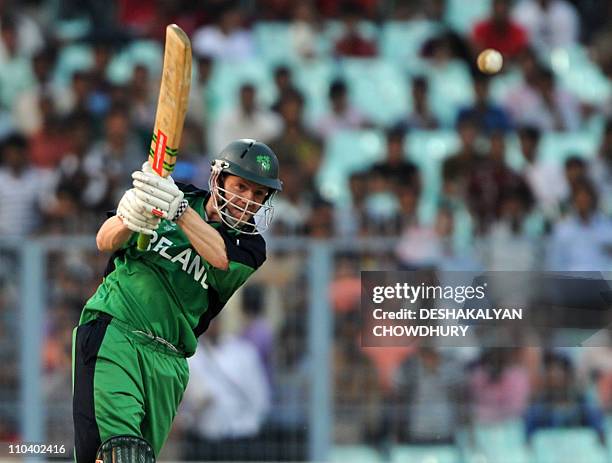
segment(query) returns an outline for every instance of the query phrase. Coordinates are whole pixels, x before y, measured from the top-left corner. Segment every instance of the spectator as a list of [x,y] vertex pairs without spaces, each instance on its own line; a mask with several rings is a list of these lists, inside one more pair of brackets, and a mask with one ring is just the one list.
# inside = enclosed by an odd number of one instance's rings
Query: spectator
[[293,161],[298,164],[303,180],[303,184],[306,191],[315,192],[314,179],[318,171],[322,156],[323,144],[321,140],[307,129],[303,122],[303,114],[304,100],[302,94],[296,91],[291,91],[284,96],[280,105],[280,112],[283,123],[283,129],[277,137],[270,141],[269,146],[275,152],[280,154],[284,163],[285,159]]
[[2,141],[0,152],[2,156],[0,166],[0,195],[3,199],[0,203],[0,236],[13,236],[23,238],[35,232],[41,224],[43,200],[47,192],[40,173],[29,166],[29,155],[27,141],[21,135],[13,134]]
[[99,214],[113,206],[106,201],[107,181],[104,170],[93,171],[87,168],[85,161],[92,137],[93,132],[89,118],[85,115],[77,115],[68,122],[71,128],[69,137],[70,149],[66,151],[56,171],[57,178],[55,184],[54,198],[52,202],[53,206],[49,212],[53,219],[59,220],[62,227],[60,231],[74,233],[78,232],[89,233],[95,232],[98,220]]
[[277,97],[270,109],[276,113],[279,113],[281,101],[284,95],[290,92],[297,91],[293,83],[291,70],[288,66],[284,65],[280,65],[274,69],[274,79],[276,90]]
[[351,174],[348,181],[349,185],[350,201],[350,205],[336,208],[335,213],[335,230],[337,235],[343,237],[355,237],[367,234],[367,221],[365,215],[365,207],[364,203],[367,195],[367,179],[370,174],[366,171],[359,171]]
[[129,112],[127,108],[122,106],[117,106],[110,109],[105,118],[103,138],[92,145],[85,156],[84,165],[85,170],[95,177],[95,172],[104,172],[107,183],[103,197],[107,208],[111,209],[115,207],[124,191],[130,187],[132,183],[131,172],[138,170],[146,158],[146,149],[134,134],[130,123]]
[[512,19],[510,14],[511,0],[493,0],[491,16],[475,25],[472,34],[472,40],[477,52],[487,48],[492,48],[498,50],[504,57],[512,59],[518,56],[518,54],[526,48],[528,43],[528,38],[526,30]]
[[462,407],[465,401],[465,387],[462,368],[456,360],[441,352],[436,347],[420,346],[416,353],[404,361],[397,370],[394,380],[394,386],[396,402],[394,409],[396,435],[399,441],[414,444],[453,444],[456,430],[462,423]]
[[41,118],[41,125],[30,137],[30,146],[31,162],[33,166],[50,171],[58,166],[62,159],[70,149],[69,143],[68,128],[67,126],[56,113],[54,102],[53,98],[48,93],[39,95],[37,111]]
[[[368,234],[372,236],[382,236],[380,235],[394,236],[398,234],[398,218],[400,215],[400,203],[397,190],[391,178],[387,178],[381,170],[371,170],[366,181],[367,186],[366,188],[367,194],[364,200],[365,226]],[[416,191],[412,193],[418,195]],[[406,215],[404,218],[411,217]]]
[[12,110],[16,98],[21,92],[29,90],[35,83],[35,79],[31,69],[29,57],[22,55],[19,48],[18,25],[18,18],[10,14],[0,16],[0,62],[2,65],[0,68],[0,103],[6,110]]
[[551,131],[574,131],[579,129],[581,123],[580,108],[576,98],[557,85],[554,74],[547,68],[540,66],[532,73],[526,74],[524,83],[509,91],[506,98],[506,106],[512,115],[515,122],[519,125],[534,125],[542,130]]
[[523,179],[506,165],[506,143],[504,134],[500,132],[491,134],[489,154],[469,174],[467,195],[468,205],[477,222],[477,233],[484,233],[497,216],[499,206],[502,195],[510,190],[514,190],[525,198],[528,203],[530,202],[531,192]]
[[468,180],[472,173],[482,161],[483,157],[482,151],[478,144],[478,128],[474,120],[470,119],[464,119],[459,122],[457,129],[461,143],[459,151],[445,160],[442,166],[443,195],[448,198],[465,199],[467,196]]
[[303,235],[305,232],[305,227],[311,212],[311,195],[304,185],[305,180],[303,175],[301,175],[299,163],[294,160],[289,160],[283,163],[283,191],[274,199],[275,215],[272,225],[272,233],[279,236],[290,236]]
[[468,118],[473,120],[476,124],[481,132],[488,134],[495,132],[507,133],[512,127],[511,118],[504,108],[498,106],[492,103],[489,98],[489,77],[477,72],[473,77],[474,81],[474,89],[475,101],[472,106],[465,107],[460,110],[457,119],[458,123],[462,120]]
[[414,129],[423,130],[433,130],[438,128],[440,124],[436,116],[432,113],[429,102],[429,84],[427,78],[423,76],[416,76],[411,80],[412,104],[412,112],[406,117],[397,122],[396,125],[406,130]]
[[532,199],[528,190],[513,189],[501,190],[498,200],[498,209],[495,221],[490,228],[490,233],[484,237],[483,248],[483,256],[487,269],[497,271],[527,271],[540,269],[543,256],[541,247],[537,238],[528,227],[528,217],[532,204]]
[[576,383],[574,368],[569,359],[557,354],[550,353],[545,356],[541,390],[534,398],[527,411],[525,421],[528,441],[532,439],[533,435],[540,429],[555,428],[588,427],[593,429],[598,435],[601,442],[605,444],[604,416],[601,410],[584,392]]
[[549,52],[557,48],[566,48],[575,44],[579,37],[579,19],[575,7],[569,2],[565,0],[522,0],[515,7],[512,15],[515,21],[523,26],[528,31],[530,43],[537,49],[543,52]]
[[361,350],[359,346],[359,325],[357,321],[358,313],[353,311],[337,317],[336,321],[333,351],[334,368],[333,373],[333,385],[335,409],[334,426],[335,442],[342,444],[353,444],[363,442],[370,442],[379,436],[382,413],[382,397],[378,382],[376,370],[372,362]]
[[607,214],[612,213],[612,119],[608,119],[606,123],[599,147],[598,148],[597,155],[590,164],[589,169],[589,175],[593,180],[600,194],[602,206],[602,210]]
[[530,393],[529,374],[528,370],[519,363],[516,358],[518,351],[507,348],[489,348],[484,350],[479,360],[471,373],[469,378],[472,408],[472,417],[476,424],[491,424],[521,418],[527,407]]
[[212,153],[220,153],[225,146],[233,140],[243,138],[250,138],[267,143],[280,134],[281,130],[281,122],[277,115],[266,109],[260,107],[257,101],[257,92],[255,86],[251,83],[243,83],[239,90],[239,103],[238,108],[221,116],[216,123],[214,131],[214,142],[212,148]]
[[363,58],[371,58],[377,55],[376,43],[363,36],[359,29],[359,22],[362,15],[360,10],[357,5],[353,5],[346,1],[342,13],[342,23],[344,27],[344,33],[335,44],[334,49],[336,55],[340,57]]
[[157,96],[154,84],[151,82],[149,70],[144,64],[137,64],[133,67],[131,80],[128,84],[131,116],[131,121],[135,129],[145,133],[149,134],[154,123],[157,104]]
[[56,57],[57,49],[48,47],[35,54],[32,59],[32,70],[35,81],[34,85],[17,96],[13,108],[13,117],[16,123],[18,130],[26,136],[30,136],[40,130],[43,124],[43,115],[40,109],[39,103],[40,99],[43,95],[50,96],[53,100],[54,106],[63,96],[57,85],[52,82],[53,72],[56,62]]
[[309,238],[318,239],[328,239],[333,237],[334,229],[334,205],[330,202],[320,197],[316,197],[312,202],[311,207],[311,211],[306,224],[306,233]]
[[583,158],[575,155],[571,155],[565,160],[564,167],[565,179],[569,189],[568,196],[561,202],[561,209],[562,213],[568,212],[571,208],[571,192],[583,181],[589,181],[587,163]]
[[568,216],[557,223],[551,238],[548,260],[548,266],[550,270],[559,271],[603,271],[612,267],[612,222],[599,211],[597,191],[588,180],[584,179],[576,184],[572,192],[572,211]]
[[270,392],[264,368],[258,356],[257,351],[250,343],[232,335],[223,336],[220,332],[219,321],[211,323],[205,337],[200,338],[199,347],[194,356],[189,359],[190,379],[183,401],[183,424],[187,430],[184,460],[200,460],[204,458],[216,461],[243,461],[249,457],[249,446],[258,434],[270,408]]
[[560,202],[568,195],[568,187],[561,168],[556,164],[539,159],[539,149],[542,133],[537,127],[531,126],[525,126],[520,128],[518,133],[521,153],[525,162],[523,167],[522,174],[535,198],[536,202],[538,206],[547,218],[553,218],[558,216],[560,211]]
[[363,127],[366,123],[366,119],[356,108],[352,106],[349,100],[348,89],[346,82],[339,79],[333,81],[330,86],[328,95],[329,99],[330,112],[319,119],[316,125],[318,134],[325,140],[326,140],[339,130],[356,129]]
[[219,102],[212,85],[210,84],[214,69],[214,58],[209,55],[196,55],[197,69],[197,80],[192,83],[193,89],[190,93],[190,99],[188,112],[189,118],[203,126],[208,124],[216,117],[218,110]]
[[222,12],[219,20],[217,24],[202,27],[195,31],[192,40],[194,52],[200,55],[206,55],[214,57],[216,59],[234,61],[247,59],[253,57],[255,48],[251,32],[245,29],[243,25],[242,9],[237,6],[231,4],[237,2],[229,2],[230,6],[226,10]]
[[245,287],[243,291],[241,308],[243,317],[243,328],[240,337],[251,344],[256,350],[266,375],[270,388],[272,385],[272,352],[274,341],[274,335],[271,324],[266,315],[264,303],[265,288],[257,285],[250,285]]
[[316,57],[318,53],[317,46],[316,46],[321,27],[321,23],[317,19],[317,13],[311,1],[301,1],[294,4],[293,19],[289,26],[289,37],[297,56],[303,59],[311,59]]
[[421,182],[418,167],[412,162],[406,159],[404,147],[406,146],[405,139],[405,131],[398,127],[387,130],[386,135],[386,151],[384,160],[377,162],[372,166],[371,171],[377,171],[392,182],[397,190],[404,186],[408,186],[413,187],[418,193],[421,188]]

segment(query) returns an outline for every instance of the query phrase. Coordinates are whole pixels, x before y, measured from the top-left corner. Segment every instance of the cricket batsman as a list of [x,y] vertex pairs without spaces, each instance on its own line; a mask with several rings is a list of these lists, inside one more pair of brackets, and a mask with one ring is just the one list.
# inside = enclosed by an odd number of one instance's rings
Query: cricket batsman
[[[73,341],[73,415],[75,431],[75,458],[78,463],[111,462],[153,462],[165,442],[188,381],[189,374],[186,358],[194,354],[198,338],[232,295],[266,259],[265,242],[259,233],[269,226],[273,212],[272,199],[282,188],[277,157],[269,147],[255,140],[242,139],[230,143],[213,162],[208,191],[176,184],[171,177],[163,178],[154,173],[147,161],[141,170],[133,173],[133,187],[122,196],[114,216],[107,219],[98,231],[96,240],[99,250],[112,253],[103,281],[85,305]],[[151,235],[151,241],[146,251],[137,250],[137,233]]]

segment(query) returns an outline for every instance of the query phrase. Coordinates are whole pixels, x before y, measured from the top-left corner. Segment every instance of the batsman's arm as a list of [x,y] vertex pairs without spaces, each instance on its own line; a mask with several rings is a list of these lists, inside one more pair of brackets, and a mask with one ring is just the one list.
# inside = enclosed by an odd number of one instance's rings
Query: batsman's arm
[[98,250],[102,251],[113,252],[120,248],[123,244],[129,240],[133,232],[123,222],[119,216],[114,216],[107,219],[102,225],[97,233],[96,240]]
[[224,240],[217,230],[204,221],[196,211],[188,207],[180,217],[177,222],[199,255],[216,268],[226,270],[230,267]]

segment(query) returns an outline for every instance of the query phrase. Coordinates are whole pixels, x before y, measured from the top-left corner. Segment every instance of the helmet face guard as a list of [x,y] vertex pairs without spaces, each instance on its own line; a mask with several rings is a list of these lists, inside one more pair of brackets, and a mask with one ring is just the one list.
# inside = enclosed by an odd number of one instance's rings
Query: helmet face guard
[[[231,192],[223,187],[223,178],[225,173],[232,175],[230,172],[223,172],[231,166],[227,161],[218,159],[213,161],[209,183],[209,189],[211,193],[212,203],[215,210],[219,215],[221,222],[227,226],[242,233],[252,235],[258,234],[268,229],[272,221],[274,210],[272,203],[273,199],[276,194],[276,190],[271,189],[263,203],[250,200],[236,193]],[[236,210],[240,211],[240,215],[237,217],[230,212],[229,206]],[[245,205],[241,207],[235,203],[236,199]]]

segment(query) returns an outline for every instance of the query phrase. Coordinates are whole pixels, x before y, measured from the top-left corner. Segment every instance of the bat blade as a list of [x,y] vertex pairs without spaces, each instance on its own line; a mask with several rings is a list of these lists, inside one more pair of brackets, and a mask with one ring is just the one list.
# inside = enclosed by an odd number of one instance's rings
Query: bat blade
[[[176,163],[185,117],[187,111],[191,79],[192,56],[190,40],[185,33],[179,26],[173,24],[166,27],[165,49],[162,75],[154,128],[149,154],[149,161],[153,169],[159,176],[166,177],[171,174]],[[146,250],[150,239],[148,235],[140,234],[138,240],[138,249]]]

